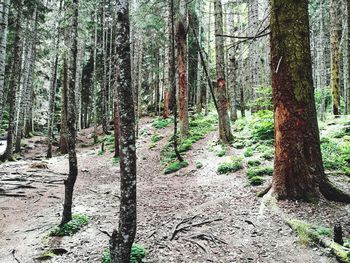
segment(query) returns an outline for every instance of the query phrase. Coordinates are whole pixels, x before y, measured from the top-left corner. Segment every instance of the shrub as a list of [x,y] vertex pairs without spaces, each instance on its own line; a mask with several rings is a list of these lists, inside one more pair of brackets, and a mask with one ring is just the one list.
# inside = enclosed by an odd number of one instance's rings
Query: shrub
[[170,118],[166,119],[160,118],[156,118],[158,119],[155,119],[152,125],[154,128],[158,129],[162,129],[166,127],[171,123],[174,121]]
[[218,168],[217,171],[219,174],[224,174],[233,173],[243,168],[242,161],[242,159],[240,158],[230,157],[228,161],[221,163]]
[[250,147],[246,148],[246,150],[244,151],[244,155],[245,157],[249,157],[253,156],[254,150]]
[[183,168],[188,166],[188,163],[185,161],[181,162],[177,161],[171,164],[165,169],[164,173],[167,174],[173,173]]
[[[133,244],[132,248],[131,249],[130,263],[141,263],[144,258],[146,257],[147,253],[145,249],[141,246],[137,244]],[[111,258],[109,249],[106,249],[104,253],[103,254],[103,263],[109,263],[111,262]]]
[[67,223],[62,227],[56,227],[50,232],[50,236],[70,236],[74,234],[80,230],[81,228],[89,223],[89,219],[88,216],[84,215],[77,214],[72,216],[72,220]]
[[252,167],[248,168],[247,175],[250,178],[257,176],[272,176],[273,174],[273,167],[267,166],[265,167]]
[[253,167],[261,165],[261,161],[257,160],[248,160],[248,167]]

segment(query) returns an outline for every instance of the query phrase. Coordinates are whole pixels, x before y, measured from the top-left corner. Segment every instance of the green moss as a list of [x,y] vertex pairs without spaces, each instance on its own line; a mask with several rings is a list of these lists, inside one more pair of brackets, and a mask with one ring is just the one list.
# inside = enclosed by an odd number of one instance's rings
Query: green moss
[[242,159],[240,158],[230,157],[228,161],[221,163],[218,167],[217,172],[220,174],[224,174],[233,173],[243,168],[242,161]]
[[250,178],[249,177],[250,184],[254,186],[255,186],[263,184],[264,180],[261,176],[254,176]]
[[178,162],[175,162],[171,164],[165,169],[164,173],[167,174],[173,173],[183,168],[188,166],[188,162],[184,161],[182,162],[176,161]]
[[233,144],[233,147],[237,149],[243,149],[245,147],[244,143],[240,142],[237,142]]
[[114,157],[112,160],[113,165],[119,165],[120,162],[120,158],[118,157]]
[[257,176],[272,176],[273,174],[273,167],[267,166],[265,167],[252,167],[248,168],[247,172],[247,176],[250,178]]
[[266,151],[260,156],[264,159],[267,160],[273,160],[274,156],[274,150],[271,149]]
[[152,125],[154,128],[158,129],[162,129],[166,127],[171,123],[174,121],[170,118],[166,119],[160,118],[156,118],[158,119],[155,119]]
[[249,157],[253,156],[254,151],[253,148],[249,147],[245,149],[244,154],[245,157]]
[[257,160],[248,160],[248,167],[253,167],[261,165],[261,161]]
[[154,134],[151,138],[151,142],[153,143],[157,143],[158,142],[164,138],[162,135],[158,134]]
[[89,223],[89,219],[88,216],[84,215],[77,214],[72,216],[72,220],[64,225],[63,227],[56,227],[50,232],[50,236],[69,236],[74,234],[80,230],[81,228]]
[[[131,249],[130,263],[142,263],[144,258],[147,256],[147,251],[141,246],[137,244],[133,244],[132,248]],[[111,262],[111,258],[109,249],[106,249],[103,254],[102,262],[105,263],[109,263]]]

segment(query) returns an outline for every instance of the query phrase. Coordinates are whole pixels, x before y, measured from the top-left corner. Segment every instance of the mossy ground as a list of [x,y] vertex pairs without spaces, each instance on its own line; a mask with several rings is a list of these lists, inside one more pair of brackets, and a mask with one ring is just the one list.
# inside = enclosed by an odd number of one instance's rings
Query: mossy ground
[[220,163],[217,169],[217,172],[220,174],[224,174],[233,173],[241,169],[243,169],[242,158],[233,157],[229,157],[227,161]]
[[[130,263],[141,263],[143,260],[147,255],[147,251],[141,245],[135,244],[134,244],[131,249],[131,252]],[[102,262],[105,263],[109,263],[111,262],[110,253],[109,249],[106,249],[103,254]]]
[[85,215],[76,214],[72,216],[72,220],[64,225],[63,227],[56,227],[53,229],[51,231],[49,235],[52,236],[70,236],[76,233],[83,227],[89,223],[89,217]]

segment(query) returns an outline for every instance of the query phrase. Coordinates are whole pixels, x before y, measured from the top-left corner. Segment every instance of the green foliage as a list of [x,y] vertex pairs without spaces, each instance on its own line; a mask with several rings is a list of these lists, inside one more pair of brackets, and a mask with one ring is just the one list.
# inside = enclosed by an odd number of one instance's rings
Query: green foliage
[[253,148],[249,147],[245,149],[244,154],[245,157],[249,157],[253,156],[254,151]]
[[114,134],[112,133],[109,135],[103,136],[105,137],[101,140],[105,143],[106,146],[114,145],[114,139],[115,141]]
[[259,160],[248,160],[248,167],[255,167],[261,165],[261,161]]
[[112,160],[113,165],[119,165],[120,162],[120,158],[118,157],[114,157]]
[[268,110],[261,110],[254,114],[250,123],[249,124],[252,134],[254,139],[259,140],[270,140],[274,138],[274,125],[273,112]]
[[81,228],[89,223],[89,219],[88,216],[84,215],[77,214],[72,216],[72,220],[64,225],[63,227],[56,227],[50,232],[50,236],[70,236],[74,234],[80,230]]
[[316,107],[317,109],[321,109],[321,107],[323,100],[325,101],[326,111],[326,112],[330,112],[332,109],[332,92],[330,87],[328,86],[326,87],[323,88],[325,89],[316,89],[315,92],[315,97]]
[[270,86],[266,87],[259,87],[256,89],[257,95],[258,93],[258,98],[251,102],[250,105],[251,107],[261,109],[270,109],[273,107],[272,100],[272,87]]
[[250,184],[254,186],[257,186],[263,184],[264,180],[261,176],[254,176],[250,178],[249,177]]
[[173,122],[173,119],[171,118],[164,119],[162,118],[159,118],[155,119],[152,125],[154,128],[158,129],[162,129],[166,127]]
[[245,144],[241,142],[237,142],[233,144],[233,147],[237,149],[243,149],[245,145],[243,145]]
[[162,135],[158,134],[154,134],[151,138],[151,142],[153,143],[157,143],[158,142],[164,138]]
[[270,150],[266,150],[261,156],[263,159],[268,160],[273,160],[274,156],[274,150],[272,149],[268,149]]
[[233,173],[243,168],[242,161],[242,159],[241,158],[231,157],[228,160],[220,164],[219,165],[217,171],[220,174],[224,174]]
[[188,162],[185,161],[181,162],[177,161],[172,163],[165,169],[164,173],[167,174],[173,173],[183,168],[188,166]]
[[250,178],[257,176],[272,176],[273,174],[273,167],[269,166],[264,166],[266,167],[249,167],[247,171],[247,176]]
[[[133,244],[132,248],[131,249],[130,263],[142,263],[142,260],[146,257],[147,253],[145,249],[141,246],[137,244]],[[106,249],[103,254],[103,263],[110,263],[111,261],[111,257],[109,249]]]

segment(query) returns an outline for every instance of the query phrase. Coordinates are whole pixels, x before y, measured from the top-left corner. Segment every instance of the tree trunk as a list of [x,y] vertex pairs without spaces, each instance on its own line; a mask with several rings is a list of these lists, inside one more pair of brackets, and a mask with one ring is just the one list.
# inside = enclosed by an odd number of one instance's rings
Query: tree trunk
[[63,155],[68,153],[68,135],[67,120],[68,94],[68,67],[67,54],[64,54],[63,63],[63,82],[61,94],[62,102],[61,113],[60,134],[60,143],[59,141],[60,149],[60,153]]
[[94,20],[94,42],[93,61],[93,75],[92,92],[93,100],[92,104],[93,112],[92,111],[93,119],[94,130],[93,133],[93,138],[95,145],[98,141],[97,128],[98,124],[97,119],[97,73],[97,40],[98,36],[97,29],[97,22],[98,22],[97,18],[98,14],[98,10],[95,11]]
[[130,44],[129,0],[116,0],[117,27],[116,31],[116,45],[118,66],[117,89],[118,104],[120,121],[120,144],[121,148],[120,157],[120,188],[121,194],[120,201],[119,230],[114,230],[110,241],[111,263],[130,262],[130,255],[136,232],[136,164],[135,115],[132,90]]
[[[236,52],[235,41],[232,37],[230,45],[229,58],[229,69],[228,74],[229,74],[228,78],[229,80],[228,95],[229,99],[230,119],[233,122],[237,120],[237,110],[236,106],[237,98],[237,71],[238,65],[237,67]],[[230,28],[230,34],[233,35],[236,33],[235,26],[234,14],[230,14],[229,20]]]
[[[321,156],[319,132],[317,122],[312,74],[309,27],[308,4],[307,0],[296,1],[276,0],[272,2],[271,29],[271,67],[273,74],[273,80],[272,84],[275,118],[275,152],[274,173],[271,191],[278,199],[295,199],[310,200],[317,199],[321,193],[327,198],[333,200],[350,201],[350,197],[337,190],[334,190],[325,175]],[[292,18],[295,23],[290,23]]]
[[62,220],[60,225],[62,226],[68,222],[72,219],[72,210],[73,196],[74,186],[77,178],[78,172],[78,167],[75,143],[76,145],[76,100],[75,96],[76,88],[76,83],[78,52],[78,30],[79,8],[79,0],[72,0],[72,2],[68,8],[72,10],[73,17],[72,18],[72,28],[71,26],[72,34],[71,32],[72,42],[70,47],[70,51],[69,74],[68,78],[69,83],[68,90],[68,112],[67,116],[68,136],[69,169],[69,173],[68,178],[64,181],[65,187],[65,196],[63,210]]
[[109,134],[108,121],[109,117],[108,106],[108,100],[107,79],[107,66],[106,45],[106,33],[105,26],[106,28],[105,21],[105,0],[103,0],[102,3],[102,9],[103,13],[102,18],[102,54],[103,66],[102,87],[102,125],[103,131],[105,134]]
[[7,146],[4,154],[1,158],[1,160],[7,160],[12,158],[13,152],[14,134],[15,130],[16,108],[16,101],[17,97],[16,94],[21,81],[21,76],[22,54],[22,21],[24,0],[21,0],[18,6],[17,10],[16,27],[14,40],[13,55],[13,71],[10,78],[9,85],[9,94],[11,94],[9,101],[9,121],[7,137]]
[[225,144],[230,142],[233,138],[231,131],[231,127],[228,112],[228,102],[226,94],[225,67],[224,69],[224,52],[223,37],[217,35],[223,35],[223,28],[222,9],[221,0],[215,0],[215,30],[216,38],[215,36],[216,50],[216,76],[217,74],[216,92],[218,104],[219,122],[219,132],[220,140]]
[[330,30],[331,42],[331,86],[333,97],[333,115],[340,115],[340,79],[339,75],[340,67],[339,62],[340,64],[340,54],[339,49],[341,36],[341,32],[342,28],[341,29],[340,9],[340,5],[341,1],[337,0],[331,0],[330,15],[331,26]]
[[6,53],[7,42],[8,22],[8,17],[10,4],[10,0],[3,0],[5,1],[1,1],[0,6],[0,58],[0,127],[2,122],[3,114],[5,103],[4,96],[5,98],[5,75]]
[[185,5],[184,0],[180,0],[180,12],[179,19],[177,23],[176,34],[177,47],[178,49],[177,56],[178,84],[178,96],[179,114],[180,128],[180,132],[183,137],[187,135],[189,130],[188,115],[188,91],[186,71],[186,50],[187,45],[186,40],[186,35],[187,35],[185,23]]
[[[347,72],[346,76],[347,78],[347,83],[346,100],[346,104],[347,114],[350,114],[350,0],[346,0],[346,18],[347,34],[347,38],[346,36],[347,42],[346,41],[347,49]],[[0,119],[1,121],[1,117]]]

